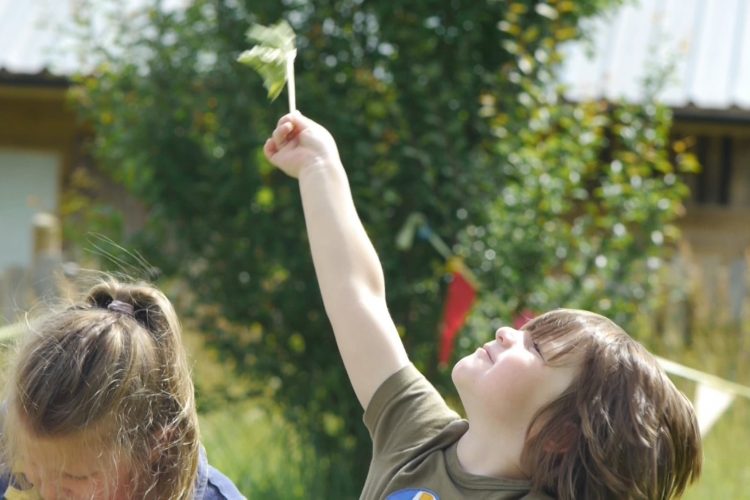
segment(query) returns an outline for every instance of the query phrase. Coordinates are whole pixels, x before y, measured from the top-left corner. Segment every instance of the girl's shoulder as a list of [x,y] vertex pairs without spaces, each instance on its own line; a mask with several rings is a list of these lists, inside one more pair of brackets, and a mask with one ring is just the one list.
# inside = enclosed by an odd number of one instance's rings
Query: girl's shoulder
[[212,466],[208,465],[207,476],[207,483],[204,496],[202,500],[245,500],[245,497],[241,494],[232,481]]
[[199,456],[195,495],[195,500],[246,500],[230,479],[208,463],[205,450],[201,445]]

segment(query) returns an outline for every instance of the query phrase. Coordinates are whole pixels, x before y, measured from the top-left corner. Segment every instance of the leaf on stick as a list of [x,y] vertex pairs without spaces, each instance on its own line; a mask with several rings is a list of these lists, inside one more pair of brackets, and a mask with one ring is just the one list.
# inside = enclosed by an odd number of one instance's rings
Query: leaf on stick
[[288,78],[290,85],[290,108],[293,108],[293,61],[296,55],[295,40],[295,34],[291,27],[286,21],[282,20],[272,26],[254,25],[247,31],[247,39],[257,44],[251,48],[241,53],[237,60],[241,63],[248,65],[256,70],[263,79],[264,85],[268,92],[269,99],[274,100],[279,96]]

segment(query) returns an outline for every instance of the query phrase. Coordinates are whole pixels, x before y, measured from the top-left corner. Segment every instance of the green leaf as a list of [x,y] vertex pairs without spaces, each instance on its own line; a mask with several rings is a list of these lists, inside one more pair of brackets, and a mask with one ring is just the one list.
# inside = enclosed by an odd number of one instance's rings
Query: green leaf
[[[273,100],[277,98],[283,89],[287,78],[293,78],[287,72],[287,65],[292,67],[289,61],[294,59],[296,55],[295,42],[295,34],[291,27],[284,19],[272,26],[254,25],[247,31],[247,39],[258,44],[238,56],[238,62],[248,65],[257,71],[262,77],[267,90],[269,99]],[[290,87],[290,92],[294,91]]]

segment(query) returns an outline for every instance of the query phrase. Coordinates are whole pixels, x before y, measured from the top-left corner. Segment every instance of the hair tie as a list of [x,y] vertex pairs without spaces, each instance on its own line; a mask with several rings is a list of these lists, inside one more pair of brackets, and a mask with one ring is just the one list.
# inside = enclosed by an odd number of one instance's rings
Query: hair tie
[[134,315],[134,309],[132,305],[128,303],[118,300],[112,300],[107,306],[108,310],[121,313],[133,317]]

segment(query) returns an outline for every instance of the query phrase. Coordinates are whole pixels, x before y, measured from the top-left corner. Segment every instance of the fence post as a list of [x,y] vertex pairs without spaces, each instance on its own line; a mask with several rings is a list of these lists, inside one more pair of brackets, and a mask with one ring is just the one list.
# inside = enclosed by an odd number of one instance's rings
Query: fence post
[[0,315],[0,324],[13,322],[17,320],[20,312],[27,310],[33,299],[29,284],[29,275],[28,270],[19,266],[9,266],[0,276]]
[[60,272],[62,268],[62,247],[59,221],[54,215],[47,213],[37,213],[33,219],[33,259],[31,276],[36,299],[44,303],[56,298],[60,295]]
[[747,285],[748,264],[744,256],[733,261],[730,265],[729,302],[731,317],[731,321],[735,324],[741,326],[743,318],[743,309],[745,300],[748,292]]

